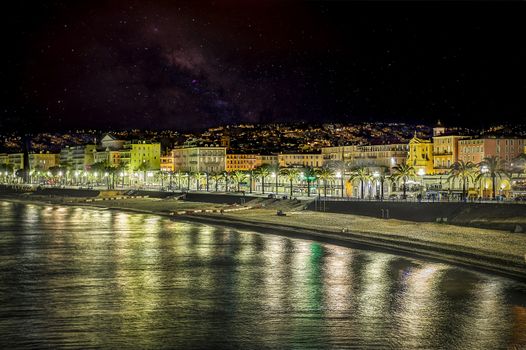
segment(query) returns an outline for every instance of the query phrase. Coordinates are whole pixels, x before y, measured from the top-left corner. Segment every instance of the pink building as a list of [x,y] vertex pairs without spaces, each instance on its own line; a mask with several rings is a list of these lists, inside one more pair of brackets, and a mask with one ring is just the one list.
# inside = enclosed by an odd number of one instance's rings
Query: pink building
[[459,160],[466,162],[480,163],[485,157],[497,156],[500,160],[508,161],[512,160],[523,153],[526,143],[526,139],[508,138],[482,138],[478,139],[466,139],[458,141],[459,153]]

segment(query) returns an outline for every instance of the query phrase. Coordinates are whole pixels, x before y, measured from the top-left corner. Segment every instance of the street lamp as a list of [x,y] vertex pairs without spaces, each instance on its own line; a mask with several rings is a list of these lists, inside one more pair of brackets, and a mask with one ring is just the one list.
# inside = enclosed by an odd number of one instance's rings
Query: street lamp
[[374,171],[372,175],[375,180],[375,195],[378,196],[378,178],[380,177],[380,173],[378,171]]
[[420,198],[420,200],[423,193],[424,188],[424,184],[423,179],[426,173],[424,169],[422,168],[420,168],[417,173],[418,175],[419,177],[420,175],[421,181]]

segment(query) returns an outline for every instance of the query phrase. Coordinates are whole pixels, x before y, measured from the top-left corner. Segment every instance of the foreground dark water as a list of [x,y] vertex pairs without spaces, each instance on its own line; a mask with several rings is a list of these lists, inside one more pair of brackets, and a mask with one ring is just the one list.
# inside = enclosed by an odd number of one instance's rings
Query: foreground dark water
[[66,347],[85,348],[303,348],[447,348],[480,349],[521,348],[526,345],[526,285],[507,279],[478,273],[443,264],[433,263],[392,255],[230,229],[174,222],[155,216],[66,207],[47,207],[0,202],[0,348]]

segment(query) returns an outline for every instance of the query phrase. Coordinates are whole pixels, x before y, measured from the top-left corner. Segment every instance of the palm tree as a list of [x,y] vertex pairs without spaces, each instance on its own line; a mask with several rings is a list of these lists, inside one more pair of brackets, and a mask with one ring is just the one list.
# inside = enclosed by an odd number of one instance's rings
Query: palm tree
[[160,181],[160,185],[161,189],[164,188],[164,183],[166,178],[169,174],[164,169],[160,169],[158,172],[159,179]]
[[13,164],[0,164],[0,174],[3,175],[5,182],[7,183],[8,174],[12,174],[14,170],[14,168]]
[[336,173],[339,173],[341,192],[341,197],[344,197],[344,182],[345,174],[349,168],[349,164],[344,161],[340,160],[335,160],[337,161],[331,161],[328,166],[333,169]]
[[255,169],[254,174],[257,177],[261,179],[262,188],[262,192],[264,195],[265,191],[265,178],[269,176],[270,174],[270,166],[268,165],[263,165]]
[[[104,170],[106,177],[106,173],[108,175],[107,178],[107,187],[108,189],[113,188],[111,189],[115,188],[115,175],[119,169],[119,166],[115,167],[116,166],[106,166]],[[110,182],[108,178],[112,178]]]
[[[113,167],[114,169],[114,175],[117,174],[121,179],[121,186],[123,189],[124,185],[124,178],[126,167],[124,164],[120,164],[120,163]],[[117,183],[114,178],[114,185],[118,184]]]
[[293,181],[298,179],[300,173],[298,169],[294,168],[287,168],[281,170],[281,174],[289,181],[290,185],[290,197],[294,196],[293,195]]
[[230,191],[230,184],[231,176],[229,172],[223,172],[223,176],[225,183],[225,191],[228,192]]
[[145,162],[143,162],[138,166],[137,166],[135,170],[138,171],[142,171],[143,173],[143,180],[145,184],[146,182],[147,171],[150,170],[150,166],[149,163]]
[[352,181],[359,180],[360,182],[360,198],[364,200],[364,186],[366,182],[372,180],[372,176],[367,168],[363,167],[361,167],[356,169],[351,173],[350,180]]
[[490,177],[492,181],[492,191],[493,199],[497,198],[496,197],[496,177],[501,178],[505,176],[511,177],[507,175],[504,166],[504,162],[496,156],[492,156],[484,158],[480,165],[481,171],[477,178],[477,180],[484,177]]
[[388,168],[384,166],[383,166],[379,168],[379,169],[374,175],[376,178],[380,183],[380,200],[383,200],[384,196],[384,184],[386,179],[388,179]]
[[224,174],[222,173],[212,173],[210,176],[210,178],[214,181],[215,185],[215,192],[218,192],[218,188],[219,182],[222,178],[223,180]]
[[453,164],[450,169],[449,176],[448,180],[457,179],[462,182],[462,200],[465,200],[467,196],[467,186],[470,180],[474,181],[474,177],[476,170],[476,165],[471,162],[464,162],[463,160],[459,160]]
[[318,175],[315,169],[311,167],[306,167],[303,172],[304,178],[306,179],[307,183],[307,192],[309,198],[310,196],[310,184],[318,179]]
[[196,180],[196,190],[199,191],[201,190],[201,185],[202,181],[205,177],[205,174],[200,172],[195,172],[190,175]]
[[324,197],[328,196],[327,195],[327,182],[333,178],[333,171],[331,168],[327,167],[322,167],[317,171],[317,175],[319,179],[323,181],[324,191]]
[[203,173],[205,174],[205,186],[206,192],[209,192],[209,179],[210,173],[208,172]]
[[182,187],[181,180],[183,176],[184,178],[185,174],[181,169],[178,169],[175,173],[175,177],[176,175],[178,185],[177,186],[178,190],[181,190]]
[[247,177],[247,174],[241,171],[235,171],[231,176],[237,186],[237,192],[240,192],[240,183],[245,181]]
[[62,168],[63,173],[65,177],[65,182],[67,185],[68,181],[68,176],[73,167],[72,166],[71,162],[67,161],[63,161],[65,162],[61,162],[59,166]]
[[192,176],[192,172],[188,171],[187,170],[184,174],[184,176],[185,176],[187,180],[186,187],[186,191],[189,191],[190,189],[190,179]]
[[526,173],[526,153],[523,153],[511,161],[509,165],[509,173],[513,174],[517,174],[519,176],[522,174]]
[[415,169],[414,167],[407,164],[399,164],[393,168],[393,180],[394,178],[397,182],[398,181],[402,180],[403,184],[403,199],[406,199],[407,183],[408,180],[416,177]]
[[276,194],[278,193],[279,179],[280,169],[279,164],[274,164],[269,166],[269,171],[270,171],[272,176],[274,177],[275,181],[274,185]]

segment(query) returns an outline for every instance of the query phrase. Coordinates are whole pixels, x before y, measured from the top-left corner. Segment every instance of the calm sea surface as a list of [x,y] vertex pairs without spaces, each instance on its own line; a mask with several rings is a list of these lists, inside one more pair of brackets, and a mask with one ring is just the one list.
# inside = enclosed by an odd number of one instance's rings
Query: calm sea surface
[[83,208],[29,205],[0,202],[0,348],[196,348],[393,348],[408,349],[419,348],[494,349],[526,347],[526,285],[507,279],[479,273],[444,264],[434,263],[393,255],[231,229],[175,222],[160,217]]

